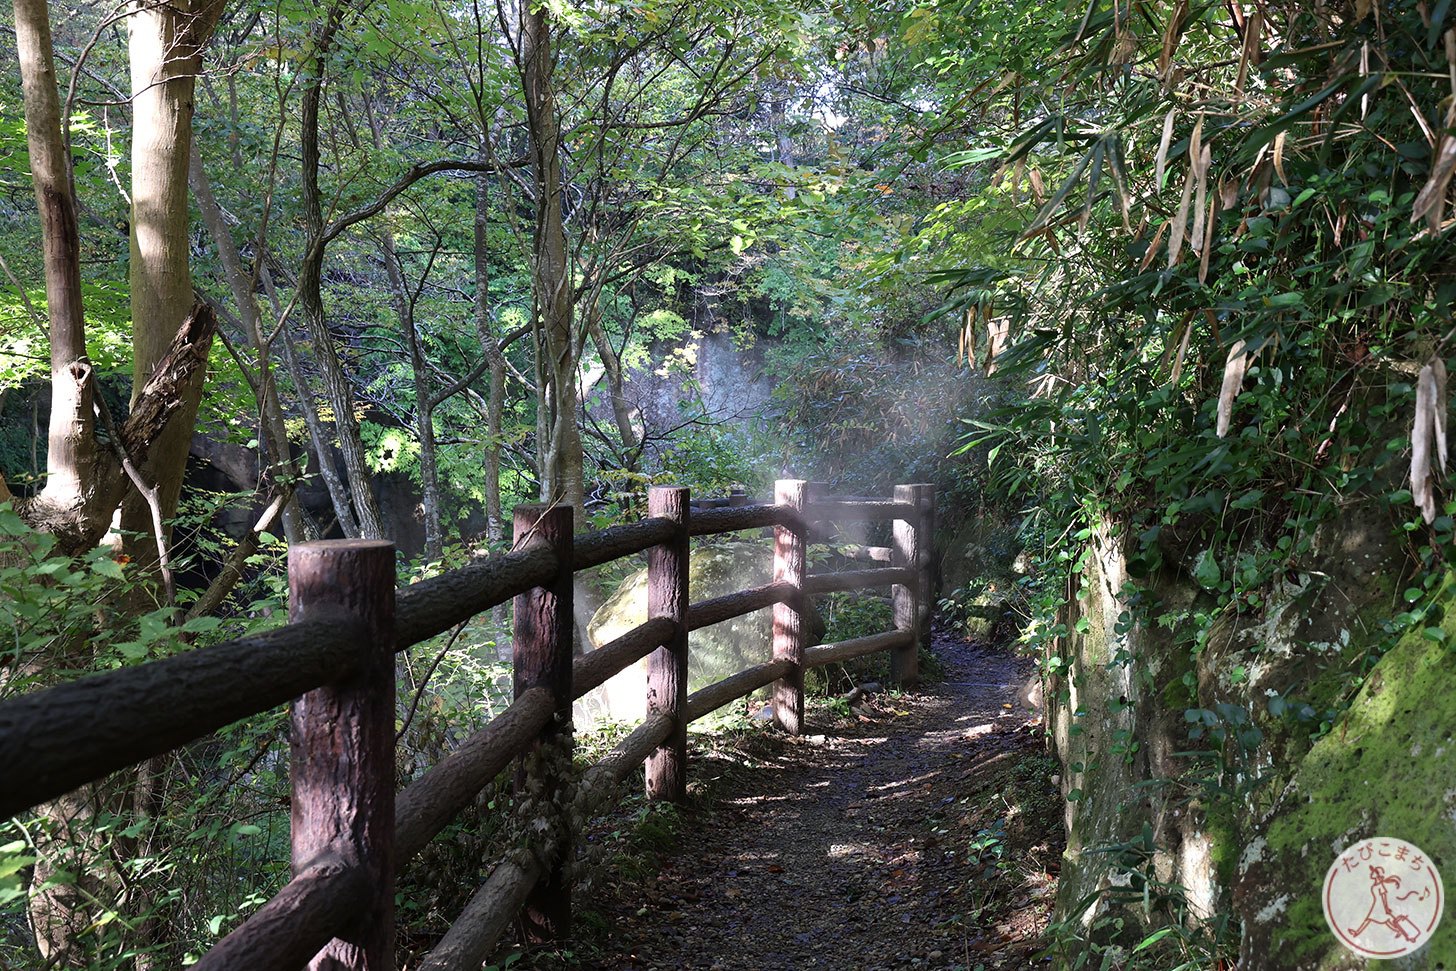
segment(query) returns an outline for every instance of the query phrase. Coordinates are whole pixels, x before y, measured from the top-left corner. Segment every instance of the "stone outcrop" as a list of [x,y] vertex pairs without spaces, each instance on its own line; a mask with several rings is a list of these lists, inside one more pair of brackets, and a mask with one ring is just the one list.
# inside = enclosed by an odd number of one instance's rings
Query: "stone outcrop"
[[[1241,968],[1363,968],[1367,965],[1341,948],[1325,926],[1320,900],[1321,881],[1339,849],[1376,834],[1404,839],[1425,848],[1442,869],[1448,891],[1456,888],[1456,704],[1448,687],[1456,682],[1456,619],[1427,634],[1411,634],[1378,659],[1353,700],[1347,695],[1387,638],[1386,622],[1399,607],[1400,575],[1407,558],[1382,504],[1370,503],[1322,531],[1301,570],[1286,572],[1268,598],[1220,610],[1209,590],[1231,576],[1237,564],[1213,562],[1195,527],[1164,530],[1155,555],[1128,560],[1125,542],[1108,531],[1094,534],[1061,636],[1045,658],[1049,728],[1062,763],[1068,843],[1059,886],[1058,915],[1115,937],[1109,915],[1123,918],[1122,937],[1136,943],[1148,927],[1133,899],[1175,900],[1186,927],[1212,929],[1230,913],[1242,927]],[[1431,944],[1398,966],[1414,970],[1456,966],[1456,931],[1448,920]]]

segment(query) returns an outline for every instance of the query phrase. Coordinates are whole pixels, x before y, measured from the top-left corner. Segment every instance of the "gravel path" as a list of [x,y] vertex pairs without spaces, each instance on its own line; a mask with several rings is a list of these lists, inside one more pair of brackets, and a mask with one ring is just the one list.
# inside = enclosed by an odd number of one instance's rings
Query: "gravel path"
[[[874,696],[851,715],[826,725],[822,710],[801,739],[757,733],[747,746],[698,758],[699,786],[710,794],[686,810],[681,833],[646,880],[608,880],[584,904],[601,916],[603,937],[565,962],[530,961],[533,966],[614,969],[843,969],[1029,967],[1054,886],[1056,802],[1051,796],[1040,732],[1014,704],[1028,666],[1007,651],[940,638],[935,647],[946,668],[944,681],[912,694]],[[1013,807],[1006,793],[1025,791],[1039,811]]]

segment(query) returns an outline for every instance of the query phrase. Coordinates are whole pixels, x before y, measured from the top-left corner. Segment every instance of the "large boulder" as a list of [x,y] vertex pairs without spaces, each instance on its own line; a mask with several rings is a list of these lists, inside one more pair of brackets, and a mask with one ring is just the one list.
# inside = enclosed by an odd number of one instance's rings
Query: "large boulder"
[[[772,659],[772,609],[766,608],[692,632],[689,637],[689,692],[749,667]],[[772,578],[772,549],[765,544],[738,540],[694,547],[690,560],[689,595],[694,603],[768,583]],[[582,724],[601,719],[629,722],[641,721],[646,711],[646,659],[629,667],[583,699],[575,713]],[[592,648],[600,647],[647,620],[647,571],[642,569],[627,578],[593,616],[587,629]],[[816,641],[822,634],[822,624],[811,608],[810,635]]]

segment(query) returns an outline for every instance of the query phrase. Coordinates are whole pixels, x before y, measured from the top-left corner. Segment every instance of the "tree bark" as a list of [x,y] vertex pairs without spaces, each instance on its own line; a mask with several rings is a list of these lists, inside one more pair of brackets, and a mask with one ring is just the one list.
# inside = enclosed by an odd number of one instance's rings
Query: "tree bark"
[[333,420],[349,484],[350,493],[362,538],[384,538],[383,521],[373,489],[357,419],[354,414],[354,397],[327,324],[321,289],[321,271],[325,253],[323,209],[319,185],[319,110],[327,57],[340,21],[341,4],[335,3],[325,13],[325,21],[315,41],[310,74],[303,88],[300,116],[301,198],[306,235],[306,247],[298,279],[300,301],[314,346],[314,355],[334,414]]
[[[190,159],[190,180],[202,220],[214,240],[225,279],[256,357],[257,379],[256,395],[261,417],[262,436],[271,471],[275,470],[291,479],[297,479],[302,472],[294,461],[271,359],[272,343],[264,337],[261,312],[251,277],[245,272],[240,254],[214,195],[199,153],[194,146]],[[295,493],[291,487],[281,515],[285,537],[290,544],[310,538]]]
[[598,297],[587,308],[587,325],[589,334],[602,361],[608,382],[614,419],[622,445],[622,461],[625,471],[636,471],[640,457],[640,440],[633,422],[633,407],[626,397],[620,359],[602,325]]
[[[133,118],[131,155],[132,173],[129,280],[133,334],[133,407],[194,303],[189,258],[188,171],[191,151],[195,80],[201,70],[203,50],[222,12],[223,0],[180,0],[166,5],[134,0],[127,17]],[[165,530],[176,510],[205,376],[201,374],[182,391],[174,419],[160,432],[140,470],[144,479],[154,488]],[[152,511],[139,492],[130,492],[123,502],[122,528],[149,537],[153,531]],[[146,567],[159,559],[155,541],[131,543],[133,559]]]
[[[489,225],[489,174],[482,173],[477,176],[474,227],[474,254],[476,293],[475,305],[477,330],[483,350],[489,361],[489,390],[487,402],[487,440],[485,452],[485,496],[487,523],[487,540],[495,544],[504,538],[500,484],[502,445],[501,441],[506,371],[506,361],[495,337],[490,314],[488,233]],[[482,160],[489,158],[485,139],[489,136],[482,134]]]
[[577,343],[573,323],[572,281],[568,263],[564,219],[560,129],[553,81],[552,16],[549,5],[519,4],[523,91],[535,165],[537,220],[533,257],[533,281],[542,329],[542,392],[549,410],[548,440],[543,451],[542,499],[581,508],[584,496],[582,443],[578,416]]

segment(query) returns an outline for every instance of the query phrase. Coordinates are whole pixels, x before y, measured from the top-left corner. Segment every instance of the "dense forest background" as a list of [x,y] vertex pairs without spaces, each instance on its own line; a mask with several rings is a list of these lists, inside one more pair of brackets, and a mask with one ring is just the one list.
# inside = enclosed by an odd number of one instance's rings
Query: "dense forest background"
[[[703,3],[185,2],[61,5],[15,0],[0,78],[0,576],[6,632],[0,694],[162,655],[279,622],[286,544],[326,536],[390,537],[400,546],[402,583],[501,548],[510,507],[543,498],[577,507],[579,529],[639,517],[646,484],[678,481],[705,495],[802,476],[857,494],[917,480],[938,485],[946,615],[971,624],[1009,611],[1052,687],[1054,743],[1067,766],[1069,860],[1088,850],[1087,874],[1063,881],[1063,940],[1213,962],[1250,949],[1258,892],[1239,854],[1279,812],[1284,777],[1358,706],[1371,672],[1409,634],[1450,662],[1441,607],[1456,524],[1443,498],[1452,281],[1447,191],[1456,165],[1456,43],[1446,3],[1101,2]],[[283,877],[281,721],[258,720],[6,825],[0,860],[0,964],[145,968],[172,964],[235,926]],[[402,780],[491,713],[499,616],[403,662]],[[454,889],[432,878],[474,853],[495,824],[485,808],[410,879],[414,946],[427,946]],[[1151,782],[1159,803],[1121,812],[1127,786]],[[1109,866],[1139,875],[1132,885],[1099,880]]]

